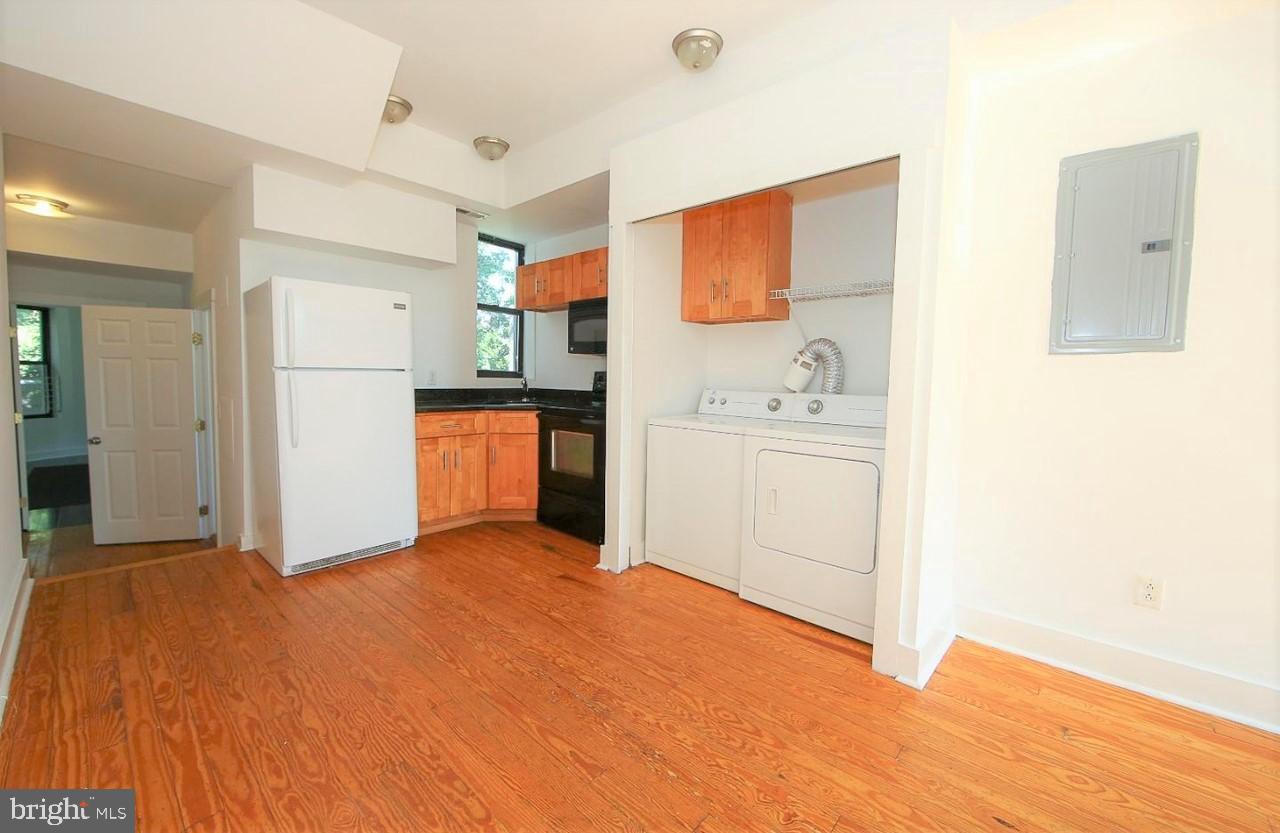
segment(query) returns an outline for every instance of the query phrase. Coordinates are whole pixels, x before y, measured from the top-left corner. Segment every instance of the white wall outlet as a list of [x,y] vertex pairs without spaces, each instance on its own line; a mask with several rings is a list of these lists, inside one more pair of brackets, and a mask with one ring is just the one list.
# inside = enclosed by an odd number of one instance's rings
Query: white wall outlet
[[1145,576],[1141,576],[1136,580],[1134,604],[1154,609],[1160,609],[1163,601],[1164,583],[1162,579]]

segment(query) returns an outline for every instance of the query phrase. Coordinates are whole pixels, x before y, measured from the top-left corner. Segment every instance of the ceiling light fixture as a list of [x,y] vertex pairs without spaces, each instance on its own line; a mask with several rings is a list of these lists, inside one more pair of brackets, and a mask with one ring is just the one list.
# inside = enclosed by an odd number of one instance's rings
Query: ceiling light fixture
[[472,141],[477,152],[485,159],[491,161],[499,160],[506,154],[510,147],[509,143],[500,138],[491,136],[479,136]]
[[680,64],[687,69],[694,72],[703,71],[712,65],[723,47],[723,40],[719,33],[709,29],[699,28],[691,28],[680,33],[672,40],[672,48]]
[[69,204],[64,201],[40,195],[24,193],[18,193],[10,204],[17,209],[38,216],[50,218],[70,218],[75,216],[68,212]]
[[390,124],[397,124],[406,120],[413,111],[413,106],[408,100],[396,95],[389,95],[383,111],[383,120]]

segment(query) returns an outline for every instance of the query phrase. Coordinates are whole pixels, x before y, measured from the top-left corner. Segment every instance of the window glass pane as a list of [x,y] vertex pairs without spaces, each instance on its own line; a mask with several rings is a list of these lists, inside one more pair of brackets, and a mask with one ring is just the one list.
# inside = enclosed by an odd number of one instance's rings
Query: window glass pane
[[19,386],[22,410],[23,415],[47,415],[50,411],[49,388],[47,374],[47,366],[43,364],[20,364],[20,382]]
[[43,310],[23,308],[17,308],[16,313],[18,336],[19,361],[44,361],[44,347]]
[[476,323],[477,347],[477,369],[482,370],[513,372],[518,370],[516,362],[516,347],[518,343],[518,315],[482,310],[477,310]]
[[478,303],[511,308],[516,307],[516,281],[517,253],[512,249],[481,241],[478,243],[477,262],[477,299]]

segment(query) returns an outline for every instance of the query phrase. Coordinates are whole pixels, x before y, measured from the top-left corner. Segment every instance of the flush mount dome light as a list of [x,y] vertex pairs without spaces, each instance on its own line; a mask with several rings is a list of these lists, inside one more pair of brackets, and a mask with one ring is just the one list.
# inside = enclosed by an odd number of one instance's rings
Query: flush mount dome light
[[501,159],[510,148],[510,144],[501,138],[490,136],[479,136],[472,141],[477,152],[486,160],[493,161]]
[[409,101],[401,97],[394,95],[389,95],[386,103],[384,107],[383,120],[390,124],[397,124],[406,120],[413,111],[413,106]]
[[709,29],[693,28],[680,33],[673,39],[672,48],[680,64],[690,71],[699,72],[711,66],[716,59],[723,46],[723,40],[719,33]]
[[67,211],[69,204],[64,201],[40,195],[24,193],[18,193],[10,204],[17,209],[38,216],[50,218],[70,218],[74,216]]

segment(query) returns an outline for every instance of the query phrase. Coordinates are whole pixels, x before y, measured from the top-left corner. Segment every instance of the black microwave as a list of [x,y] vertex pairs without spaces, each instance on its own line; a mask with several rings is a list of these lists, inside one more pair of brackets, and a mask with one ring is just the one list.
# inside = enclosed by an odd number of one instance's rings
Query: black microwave
[[568,352],[572,354],[590,354],[603,355],[607,353],[607,298],[595,299],[570,303],[568,307]]

